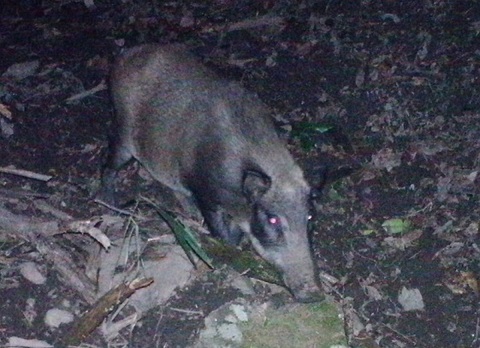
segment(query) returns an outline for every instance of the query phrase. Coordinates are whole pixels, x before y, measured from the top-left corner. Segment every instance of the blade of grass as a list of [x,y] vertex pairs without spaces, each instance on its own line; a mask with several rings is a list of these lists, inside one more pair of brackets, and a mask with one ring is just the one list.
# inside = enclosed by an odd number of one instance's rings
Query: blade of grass
[[143,200],[155,208],[160,217],[169,225],[178,242],[185,252],[190,261],[194,264],[193,254],[197,256],[206,264],[211,268],[214,268],[212,260],[203,249],[196,235],[191,229],[184,225],[170,212],[156,204],[147,198],[142,197]]

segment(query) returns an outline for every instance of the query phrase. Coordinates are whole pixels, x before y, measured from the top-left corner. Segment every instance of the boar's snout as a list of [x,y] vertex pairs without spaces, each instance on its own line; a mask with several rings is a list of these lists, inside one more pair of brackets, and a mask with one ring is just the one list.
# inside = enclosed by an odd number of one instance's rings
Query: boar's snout
[[[268,261],[268,259],[278,267],[283,275],[283,281],[294,297],[298,302],[309,303],[322,301],[325,297],[323,292],[317,283],[314,268],[313,261],[309,253],[304,250],[308,251],[308,247],[306,244],[303,248],[304,252],[296,252],[294,256],[288,257],[269,258],[268,256],[272,256],[272,253],[263,253],[263,255]],[[287,255],[288,251],[284,249],[283,253]]]
[[309,248],[308,242],[303,238],[295,243],[290,243],[290,247],[287,247],[288,253],[290,257],[284,258],[279,265],[283,272],[283,279],[285,284],[297,301],[305,303],[322,301],[325,297],[323,292],[317,283],[314,264]]
[[[283,278],[284,282],[287,287],[291,292],[296,300],[303,303],[319,302],[325,299],[324,293],[319,287],[316,282],[314,274],[307,269],[303,269],[303,271],[298,272],[294,272],[286,270]],[[298,269],[296,266],[294,269]]]
[[296,301],[303,303],[307,303],[320,302],[324,300],[325,296],[321,290],[316,285],[305,286],[298,288],[294,288],[287,284],[287,285],[291,290]]

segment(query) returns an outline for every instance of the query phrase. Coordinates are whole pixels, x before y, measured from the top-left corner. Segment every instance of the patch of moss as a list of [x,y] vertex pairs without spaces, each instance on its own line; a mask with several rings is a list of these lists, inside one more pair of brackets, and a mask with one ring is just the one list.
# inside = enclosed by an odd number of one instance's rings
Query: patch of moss
[[242,347],[249,348],[307,347],[328,348],[334,346],[346,346],[346,340],[343,326],[343,322],[335,305],[327,302],[317,304],[296,304],[287,306],[281,309],[274,309],[270,308],[261,313],[256,315],[249,322],[244,324],[243,332],[244,336]]

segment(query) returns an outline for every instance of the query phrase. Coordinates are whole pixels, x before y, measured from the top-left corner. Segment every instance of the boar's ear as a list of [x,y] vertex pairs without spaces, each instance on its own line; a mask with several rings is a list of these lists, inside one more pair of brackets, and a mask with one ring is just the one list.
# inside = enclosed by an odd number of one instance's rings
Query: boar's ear
[[258,200],[271,186],[271,178],[263,172],[248,170],[244,172],[243,180],[243,184],[242,186],[243,192],[246,197],[250,202],[254,202]]
[[319,177],[315,186],[311,190],[310,194],[310,198],[314,201],[321,197],[322,193],[324,187],[344,177],[348,176],[358,169],[354,167],[340,167],[332,169],[326,166],[322,167],[319,172]]

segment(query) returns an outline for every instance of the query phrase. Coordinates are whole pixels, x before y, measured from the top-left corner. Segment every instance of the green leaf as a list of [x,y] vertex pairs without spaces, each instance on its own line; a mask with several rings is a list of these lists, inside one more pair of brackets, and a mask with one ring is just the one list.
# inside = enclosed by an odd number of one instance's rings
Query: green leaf
[[212,260],[203,249],[200,242],[195,234],[191,229],[184,225],[170,212],[160,207],[153,202],[146,198],[142,198],[154,207],[159,215],[165,220],[170,227],[175,236],[178,243],[182,247],[190,261],[194,264],[193,254],[197,255],[201,260],[211,268],[214,268]]
[[328,126],[323,124],[311,122],[299,122],[294,125],[292,131],[292,137],[300,140],[301,145],[303,149],[307,151],[312,149],[315,145],[315,137],[319,134],[325,133],[333,129],[333,126]]
[[366,230],[362,230],[361,233],[362,235],[367,236],[376,234],[376,231],[373,229],[364,229]]
[[403,234],[407,232],[411,229],[411,224],[408,220],[404,220],[399,218],[393,218],[395,219],[390,219],[385,221],[382,225],[382,226],[388,234]]
[[333,129],[333,126],[326,126],[328,125],[312,122],[300,122],[295,124],[294,128],[292,131],[292,136],[300,136],[303,134],[307,134],[311,135],[328,132],[329,131]]

